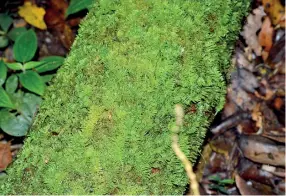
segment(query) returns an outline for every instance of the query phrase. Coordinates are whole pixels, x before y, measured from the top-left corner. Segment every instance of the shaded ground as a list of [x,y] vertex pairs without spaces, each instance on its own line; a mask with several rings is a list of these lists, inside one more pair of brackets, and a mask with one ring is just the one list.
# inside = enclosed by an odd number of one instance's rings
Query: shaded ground
[[241,194],[248,195],[285,194],[285,28],[285,6],[279,1],[265,1],[254,1],[252,11],[247,18],[240,37],[236,44],[233,60],[234,70],[231,75],[231,82],[227,90],[227,101],[221,114],[217,118],[209,136],[203,150],[201,159],[197,167],[197,175],[201,185],[201,194]]

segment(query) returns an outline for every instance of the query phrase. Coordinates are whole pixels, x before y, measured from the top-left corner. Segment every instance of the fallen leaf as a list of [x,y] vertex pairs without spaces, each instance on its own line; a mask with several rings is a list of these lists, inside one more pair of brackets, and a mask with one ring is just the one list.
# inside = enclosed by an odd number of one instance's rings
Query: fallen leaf
[[68,4],[66,0],[50,0],[50,7],[64,15],[69,5]]
[[[269,57],[268,57],[267,61],[273,68],[277,62],[278,63],[282,61],[285,62],[285,33],[283,33],[283,34],[280,38],[280,39],[275,42],[269,53]],[[283,65],[284,67],[284,62]]]
[[61,41],[65,48],[69,50],[70,49],[73,42],[75,38],[75,36],[71,29],[68,25],[65,24],[64,26],[63,33],[62,32],[59,36]]
[[259,29],[261,28],[262,24],[262,17],[266,15],[265,14],[262,6],[259,7],[253,10],[253,14],[250,14],[247,18],[247,22],[245,26],[244,24],[243,31],[242,33],[241,33],[249,47],[252,49],[253,49],[257,56],[261,56],[262,48],[258,41],[258,38],[256,34]]
[[236,185],[238,188],[242,196],[243,195],[259,195],[261,194],[250,185],[242,178],[237,174],[235,176]]
[[261,107],[259,103],[254,107],[254,108],[252,112],[252,120],[256,122],[256,127],[257,127],[261,129],[263,128],[263,118],[262,113],[260,109],[260,107]]
[[[280,180],[281,182],[282,179],[273,176],[273,174],[263,169],[260,164],[257,164],[247,159],[243,158],[240,161],[237,169],[240,176],[241,177],[246,180],[253,180],[258,182],[261,183],[269,185],[274,185],[274,180],[278,181]],[[275,167],[271,166],[268,167],[273,167],[275,171]]]
[[49,29],[52,29],[60,40],[64,47],[69,50],[74,40],[75,36],[69,25],[66,23],[64,14],[68,6],[65,1],[61,0],[52,0],[49,7],[46,11],[46,15],[44,17],[46,23]]
[[285,27],[285,7],[282,5],[280,0],[262,0],[262,3],[264,7],[265,12],[270,16],[271,20],[274,25],[280,25],[281,27]]
[[12,155],[10,149],[10,143],[0,143],[0,171],[6,170],[5,169],[12,161]]
[[43,19],[43,18],[45,14],[45,10],[42,8],[32,4],[31,2],[25,2],[24,5],[19,7],[19,9],[18,14],[22,17],[30,24],[38,28],[43,30],[47,29],[47,27]]
[[274,142],[273,141],[268,139],[261,136],[256,136],[253,135],[249,136],[241,136],[239,139],[239,146],[244,156],[249,159],[255,162],[272,165],[279,166],[285,166],[285,146],[283,145],[278,145]]
[[263,48],[264,46],[264,52],[268,52],[266,53],[264,53],[264,60],[266,60],[268,56],[269,55],[265,56],[269,52],[271,48],[273,43],[272,40],[274,32],[274,30],[272,26],[271,27],[271,22],[269,18],[270,17],[266,17],[264,21],[263,22],[261,30],[258,36],[259,43]]

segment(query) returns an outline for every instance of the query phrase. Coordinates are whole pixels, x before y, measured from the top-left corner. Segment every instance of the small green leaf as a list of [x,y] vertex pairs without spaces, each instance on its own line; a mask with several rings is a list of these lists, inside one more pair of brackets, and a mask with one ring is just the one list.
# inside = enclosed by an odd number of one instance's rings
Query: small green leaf
[[22,116],[23,115],[15,116],[14,114],[10,113],[7,111],[4,112],[6,113],[2,112],[1,117],[2,117],[0,126],[3,131],[8,134],[12,136],[20,137],[26,135],[27,132],[31,124],[31,121],[28,119]]
[[7,68],[4,62],[2,61],[0,61],[0,86],[2,86],[5,82],[7,75]]
[[6,92],[1,86],[0,89],[0,107],[14,108],[14,106],[10,98]]
[[13,20],[9,15],[5,14],[1,13],[3,14],[0,14],[0,25],[3,31],[7,32],[9,29],[9,28],[13,22]]
[[36,52],[37,48],[37,37],[35,33],[32,29],[29,30],[23,33],[16,39],[13,49],[14,55],[16,60],[20,62],[27,62],[31,60],[34,56]]
[[65,59],[64,57],[58,56],[48,56],[50,57],[46,57],[42,59],[41,58],[41,62],[44,62],[44,64],[34,69],[39,73],[41,73],[49,71],[56,69],[63,64],[63,63]]
[[9,32],[7,35],[11,40],[15,41],[17,38],[18,37],[22,34],[26,32],[28,30],[24,27],[17,27],[19,28],[14,28],[10,31]]
[[35,61],[31,61],[24,64],[24,69],[26,70],[34,68],[39,66],[43,64],[44,62]]
[[11,94],[15,92],[18,86],[18,79],[17,75],[13,74],[15,75],[11,75],[7,80],[5,84],[5,88],[7,93]]
[[49,74],[51,75],[47,75],[41,76],[43,81],[46,83],[50,82],[55,75],[56,74]]
[[228,190],[224,187],[218,187],[218,190],[222,193],[228,195],[229,194]]
[[224,179],[220,181],[219,180],[219,185],[229,185],[234,184],[235,181],[232,179]]
[[218,182],[222,179],[217,175],[213,175],[215,176],[211,176],[210,175],[209,180],[217,182]]
[[23,65],[20,63],[6,63],[7,67],[13,70],[23,70]]
[[71,0],[70,4],[66,12],[66,17],[70,15],[78,12],[85,9],[89,9],[92,4],[95,1],[93,0]]
[[9,42],[8,38],[5,36],[0,36],[0,48],[4,48],[8,46]]
[[20,83],[21,83],[23,87],[24,87],[32,92],[37,93],[35,94],[43,95],[45,88],[45,84],[41,78],[39,74],[33,71],[27,71],[24,73],[19,74]]

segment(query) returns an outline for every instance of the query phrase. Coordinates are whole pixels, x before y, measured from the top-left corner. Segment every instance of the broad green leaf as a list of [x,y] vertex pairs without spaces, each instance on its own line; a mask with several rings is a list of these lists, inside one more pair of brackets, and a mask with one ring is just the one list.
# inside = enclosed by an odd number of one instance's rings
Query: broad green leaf
[[44,62],[44,64],[34,69],[39,73],[41,73],[49,71],[56,69],[63,64],[65,58],[60,56],[48,56],[50,57],[46,57],[42,59],[41,58],[41,62]]
[[30,112],[32,118],[34,116],[42,101],[42,98],[41,97],[31,93],[25,93],[25,94],[23,98],[23,102],[28,105]]
[[13,22],[13,19],[8,15],[3,13],[1,14],[0,15],[0,25],[3,31],[7,32],[9,29],[9,28]]
[[26,70],[34,68],[39,66],[43,64],[44,62],[35,61],[31,61],[24,64],[24,69]]
[[56,74],[49,74],[51,75],[47,75],[41,76],[43,81],[46,83],[50,82],[55,75]]
[[13,70],[23,70],[23,65],[20,63],[6,63],[7,67]]
[[13,28],[12,31],[11,29],[7,35],[11,40],[15,41],[17,38],[18,37],[22,34],[28,31],[27,30],[25,27],[19,27],[17,28]]
[[9,42],[8,38],[5,36],[0,36],[0,48],[4,48],[8,46]]
[[39,107],[41,103],[42,99],[40,96],[30,93],[24,93],[24,92],[20,90],[15,93],[13,93],[10,95],[11,99],[15,106],[15,109],[18,111],[28,119],[32,119],[35,113]]
[[2,61],[0,61],[0,86],[2,86],[5,82],[7,75],[7,68],[4,62]]
[[30,30],[21,34],[16,40],[13,49],[15,59],[20,62],[27,62],[31,60],[34,56],[36,52],[37,48],[37,37],[35,33],[31,28]]
[[5,84],[5,88],[7,93],[11,94],[15,92],[18,86],[18,79],[17,75],[14,74],[10,76],[7,80]]
[[92,4],[95,1],[93,0],[71,0],[70,4],[66,12],[66,17],[70,15],[78,12],[85,9],[89,9]]
[[23,87],[24,87],[32,92],[37,93],[35,94],[43,95],[45,88],[45,84],[41,78],[39,74],[33,71],[26,71],[26,72],[19,74],[20,83],[21,83]]
[[1,117],[2,117],[0,126],[3,131],[8,134],[12,136],[20,137],[26,135],[27,132],[31,124],[31,119],[28,119],[21,115],[17,116],[14,115],[14,114],[7,112],[6,113],[4,116],[2,113]]
[[13,104],[15,105],[15,109],[20,110],[19,108],[21,108],[21,106],[23,103],[24,92],[20,90],[17,90],[19,91],[9,94],[9,95]]
[[6,92],[1,86],[0,89],[0,107],[14,108],[14,106],[10,98]]

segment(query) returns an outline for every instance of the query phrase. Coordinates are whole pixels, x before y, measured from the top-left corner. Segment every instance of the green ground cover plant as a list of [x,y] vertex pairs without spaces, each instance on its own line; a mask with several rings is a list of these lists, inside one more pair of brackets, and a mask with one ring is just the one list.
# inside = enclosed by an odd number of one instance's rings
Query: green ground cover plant
[[173,106],[179,103],[183,105],[186,113],[184,126],[180,133],[180,145],[191,161],[195,161],[205,134],[206,129],[215,113],[221,109],[224,103],[225,87],[224,76],[229,66],[232,46],[240,28],[240,21],[247,11],[249,2],[245,0],[194,0],[190,1],[180,0],[164,0],[160,1],[132,0],[117,1],[97,0],[95,4],[82,24],[79,33],[69,56],[59,71],[53,83],[44,94],[44,99],[37,117],[18,158],[8,170],[8,177],[2,180],[1,193],[8,194],[152,194],[183,194],[188,182],[182,165],[171,149],[171,128],[174,124]]
[[[39,61],[31,61],[34,59],[38,44],[35,32],[31,29],[28,30],[22,27],[23,28],[13,28],[8,35],[14,41],[13,50],[13,54],[16,61],[17,62],[9,63],[0,60],[0,130],[2,130],[6,133],[12,136],[19,137],[25,136],[31,125],[36,112],[42,100],[41,95],[43,95],[46,85],[52,78],[55,75],[48,72],[57,69],[63,62],[64,58],[57,56],[51,56],[43,58]],[[3,29],[8,30],[12,22],[7,14],[2,21],[6,24],[5,29],[2,24]],[[0,13],[0,18],[4,15]]]

